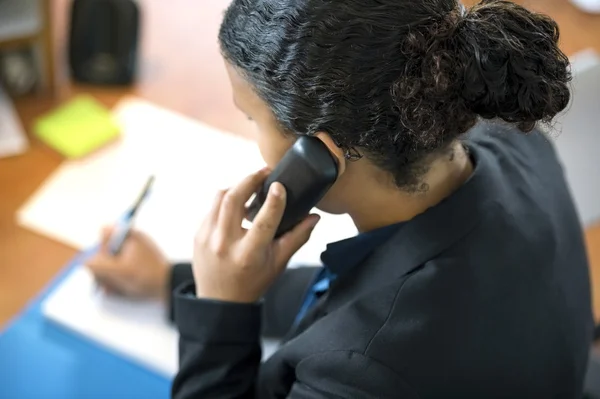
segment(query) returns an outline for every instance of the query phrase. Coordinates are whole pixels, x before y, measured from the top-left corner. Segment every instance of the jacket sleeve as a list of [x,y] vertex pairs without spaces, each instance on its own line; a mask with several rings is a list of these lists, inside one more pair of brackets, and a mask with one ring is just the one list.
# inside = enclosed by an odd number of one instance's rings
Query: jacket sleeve
[[[272,396],[257,385],[261,362],[260,331],[261,311],[260,304],[240,304],[198,299],[193,296],[193,285],[179,288],[175,298],[175,321],[180,333],[180,368],[172,386],[172,399],[193,399],[266,398]],[[365,355],[350,351],[326,351],[307,357],[296,366],[295,380],[288,395],[290,399],[310,398],[314,399],[337,398],[412,398],[416,397],[410,389],[394,371]]]
[[[288,331],[291,327],[297,314],[306,290],[311,283],[319,267],[300,267],[298,268],[288,268],[271,287],[263,299],[263,303],[262,310],[263,314],[262,333],[265,337],[278,338],[282,338]],[[193,275],[190,263],[174,264],[171,272],[170,283],[170,292],[175,293],[177,288],[187,284],[193,283]],[[173,305],[173,296],[171,296],[169,306],[169,319],[174,322]]]
[[261,304],[241,304],[195,298],[194,283],[177,288],[174,297],[174,309],[175,323],[179,331],[179,370],[173,382],[171,398],[176,399],[253,398],[261,357],[260,337],[261,323]]
[[169,281],[169,285],[168,289],[171,294],[168,297],[168,301],[167,305],[169,321],[174,322],[174,296],[177,288],[186,284],[193,283],[193,275],[192,268],[190,263],[180,263],[172,265]]

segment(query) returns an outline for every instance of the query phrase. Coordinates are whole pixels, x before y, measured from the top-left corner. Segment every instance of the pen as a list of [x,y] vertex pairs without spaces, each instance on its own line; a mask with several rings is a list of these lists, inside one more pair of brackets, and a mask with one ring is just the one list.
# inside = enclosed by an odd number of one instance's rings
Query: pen
[[133,226],[136,215],[143,202],[147,197],[154,181],[154,176],[150,176],[147,181],[142,191],[132,207],[117,224],[108,242],[108,248],[112,255],[114,256],[118,255]]

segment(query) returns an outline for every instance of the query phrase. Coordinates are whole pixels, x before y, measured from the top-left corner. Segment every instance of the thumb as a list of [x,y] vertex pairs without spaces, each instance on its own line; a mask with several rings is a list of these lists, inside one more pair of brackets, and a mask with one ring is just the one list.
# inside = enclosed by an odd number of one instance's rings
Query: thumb
[[101,232],[100,243],[100,247],[103,251],[106,250],[111,236],[114,230],[114,226],[106,226],[102,228]]
[[278,265],[283,265],[284,268],[290,259],[309,239],[312,232],[320,220],[320,216],[316,214],[311,214],[293,229],[285,234],[275,242],[276,248],[276,260]]

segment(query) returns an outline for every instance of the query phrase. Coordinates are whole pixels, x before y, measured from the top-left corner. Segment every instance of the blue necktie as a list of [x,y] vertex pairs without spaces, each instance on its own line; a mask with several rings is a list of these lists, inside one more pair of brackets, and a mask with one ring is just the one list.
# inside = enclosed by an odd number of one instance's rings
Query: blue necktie
[[303,302],[297,315],[294,324],[297,325],[306,314],[314,305],[322,294],[328,291],[330,284],[335,279],[336,275],[327,269],[324,266],[317,274],[311,286],[308,290],[304,298]]

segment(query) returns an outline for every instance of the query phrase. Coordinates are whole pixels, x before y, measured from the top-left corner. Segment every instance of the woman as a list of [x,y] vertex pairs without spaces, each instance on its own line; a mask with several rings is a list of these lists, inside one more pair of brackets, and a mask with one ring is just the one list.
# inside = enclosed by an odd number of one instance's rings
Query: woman
[[[318,207],[332,213],[349,213],[361,234],[328,246],[322,257],[325,268],[283,271],[291,255],[307,240],[318,218],[312,215],[279,240],[272,239],[285,205],[285,189],[277,182],[250,230],[241,230],[245,202],[269,173],[267,169],[252,175],[237,186],[219,194],[196,239],[192,266],[176,266],[171,274],[165,260],[143,235],[132,234],[119,258],[111,258],[102,250],[88,265],[106,287],[131,295],[172,297],[166,280],[171,281],[175,322],[180,332],[180,370],[173,384],[174,398],[417,398],[579,398],[592,332],[588,270],[581,229],[561,169],[549,140],[535,129],[538,122],[548,122],[569,104],[569,63],[558,47],[558,27],[553,20],[507,1],[485,1],[467,10],[453,0],[351,0],[342,2],[315,0],[234,0],[225,15],[219,37],[236,104],[258,127],[256,139],[267,165],[273,167],[300,134],[312,135],[322,140],[339,162],[339,178]],[[261,316],[267,334],[286,335],[285,343],[267,362],[260,364]]]

